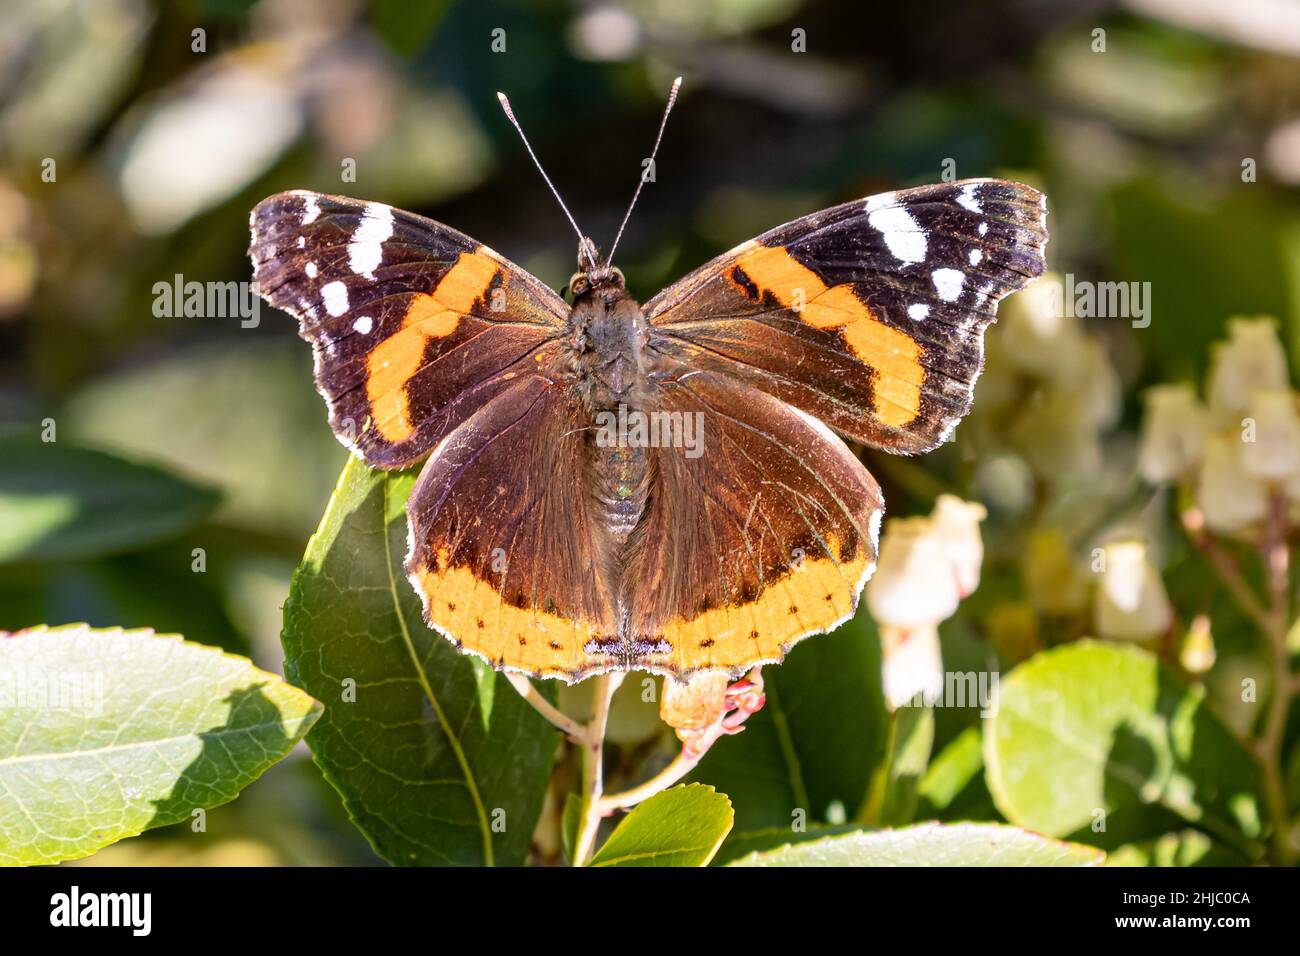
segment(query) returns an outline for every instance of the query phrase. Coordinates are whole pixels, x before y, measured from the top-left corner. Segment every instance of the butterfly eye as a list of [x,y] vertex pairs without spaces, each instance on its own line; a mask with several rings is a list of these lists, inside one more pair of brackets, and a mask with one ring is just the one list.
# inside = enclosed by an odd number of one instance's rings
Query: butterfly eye
[[584,273],[579,272],[572,275],[569,281],[568,286],[570,292],[575,298],[587,292],[590,287],[590,282]]

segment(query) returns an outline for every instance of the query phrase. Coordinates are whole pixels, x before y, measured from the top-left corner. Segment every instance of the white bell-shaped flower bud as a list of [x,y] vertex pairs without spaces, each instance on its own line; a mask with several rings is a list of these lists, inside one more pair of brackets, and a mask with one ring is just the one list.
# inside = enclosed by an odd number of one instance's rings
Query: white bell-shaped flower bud
[[1229,339],[1213,346],[1207,389],[1207,398],[1211,410],[1219,421],[1235,424],[1247,413],[1255,391],[1288,387],[1287,363],[1283,347],[1277,336],[1276,323],[1269,317],[1252,318],[1237,317],[1227,323]]
[[1239,434],[1211,434],[1207,439],[1197,489],[1197,503],[1204,515],[1206,526],[1212,531],[1226,533],[1241,531],[1265,519],[1268,511],[1268,494],[1264,482],[1245,470],[1241,460],[1243,443]]
[[940,643],[936,624],[930,624],[916,628],[899,628],[887,625],[881,627],[883,690],[886,704],[891,711],[912,704],[933,703],[943,691],[944,681]]
[[1252,397],[1247,417],[1243,420],[1242,433],[1241,464],[1245,471],[1258,478],[1270,480],[1285,480],[1300,470],[1300,416],[1297,411],[1295,394],[1289,389],[1258,390]]
[[1146,410],[1141,429],[1138,469],[1143,478],[1153,484],[1179,480],[1193,475],[1202,458],[1206,437],[1210,426],[1208,413],[1199,401],[1192,387],[1186,384],[1156,385],[1145,392]]
[[1141,640],[1164,633],[1172,625],[1173,611],[1160,574],[1148,558],[1146,543],[1139,541],[1121,541],[1104,546],[1104,565],[1094,599],[1094,625],[1099,636],[1113,640]]
[[964,598],[978,587],[984,552],[979,524],[987,517],[987,511],[982,504],[967,502],[953,495],[945,494],[939,496],[931,516],[935,532],[940,538],[947,562],[957,583],[959,597]]
[[960,591],[956,575],[951,572],[945,543],[931,518],[889,519],[881,540],[877,569],[867,585],[867,604],[873,616],[879,624],[905,628],[934,624],[952,615],[958,606]]

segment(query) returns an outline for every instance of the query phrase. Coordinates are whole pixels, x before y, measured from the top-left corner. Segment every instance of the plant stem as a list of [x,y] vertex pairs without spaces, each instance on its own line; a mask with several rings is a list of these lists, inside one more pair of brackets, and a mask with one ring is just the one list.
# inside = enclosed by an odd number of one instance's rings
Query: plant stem
[[703,752],[689,753],[684,747],[670,764],[654,776],[633,788],[601,798],[598,805],[603,815],[619,809],[629,808],[672,786],[692,771],[698,764]]
[[1300,691],[1300,675],[1291,674],[1287,635],[1292,620],[1289,577],[1290,553],[1288,538],[1290,531],[1287,501],[1279,491],[1271,496],[1270,515],[1260,549],[1266,571],[1267,605],[1260,601],[1246,580],[1234,558],[1222,550],[1205,528],[1203,516],[1194,508],[1183,512],[1182,521],[1190,540],[1210,561],[1242,610],[1257,624],[1270,645],[1272,680],[1270,703],[1260,732],[1245,742],[1259,765],[1265,806],[1272,829],[1271,856],[1276,865],[1293,865],[1298,858],[1297,849],[1291,842],[1291,823],[1282,768],[1282,746],[1292,697]]
[[545,719],[566,734],[573,742],[581,745],[585,743],[587,727],[567,716],[543,697],[524,674],[506,671],[505,676],[522,698],[527,702]]
[[621,671],[599,675],[596,679],[595,688],[594,714],[584,733],[583,746],[583,795],[579,830],[573,846],[573,866],[585,866],[592,853],[602,814],[600,805],[603,789],[603,745],[612,697],[625,676]]
[[1287,637],[1290,622],[1288,518],[1286,500],[1279,494],[1274,494],[1268,531],[1262,547],[1268,582],[1269,597],[1268,624],[1265,631],[1270,643],[1273,677],[1269,708],[1262,731],[1256,742],[1255,753],[1261,769],[1264,794],[1273,827],[1272,843],[1274,862],[1280,865],[1292,865],[1297,859],[1296,849],[1291,842],[1291,825],[1282,768],[1282,747],[1295,679],[1291,673]]
[[1194,509],[1183,513],[1182,522],[1192,544],[1201,551],[1214,567],[1241,609],[1266,633],[1272,626],[1269,614],[1249,586],[1233,556],[1223,551],[1213,537],[1208,534],[1204,527],[1204,520],[1199,511]]

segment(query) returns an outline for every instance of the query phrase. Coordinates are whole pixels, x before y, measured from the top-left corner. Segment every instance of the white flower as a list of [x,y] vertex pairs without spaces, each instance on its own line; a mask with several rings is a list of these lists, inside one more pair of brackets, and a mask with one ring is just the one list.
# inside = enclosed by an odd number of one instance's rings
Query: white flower
[[964,501],[952,495],[940,495],[930,516],[888,521],[882,538],[877,570],[867,586],[867,605],[880,626],[885,694],[891,708],[897,708],[920,693],[937,694],[942,688],[943,678],[937,625],[956,611],[960,599],[978,587],[984,551],[978,525],[987,515],[983,505]]
[[905,628],[933,624],[954,614],[960,599],[958,579],[950,570],[944,541],[935,531],[934,524],[928,517],[887,520],[881,543],[877,569],[867,585],[867,602],[873,617],[880,623]]
[[1104,568],[1094,599],[1094,626],[1101,637],[1114,640],[1140,640],[1164,633],[1173,623],[1173,612],[1160,574],[1148,558],[1146,543],[1138,541],[1122,541],[1104,546]]
[[1041,390],[1009,429],[1009,436],[1022,456],[1038,476],[1053,480],[1067,480],[1096,475],[1101,469],[1103,461],[1100,437],[1089,401],[1081,391],[1048,388]]
[[1228,321],[1229,340],[1213,345],[1207,392],[1209,406],[1220,420],[1236,425],[1247,412],[1253,395],[1258,390],[1278,389],[1289,386],[1285,353],[1277,335],[1275,321],[1266,317],[1251,319],[1238,317]]
[[1197,491],[1197,502],[1204,515],[1207,528],[1217,532],[1236,532],[1263,520],[1268,513],[1268,498],[1266,485],[1244,469],[1241,462],[1242,442],[1237,434],[1213,434],[1207,438]]
[[1001,310],[997,337],[1001,352],[1019,371],[1047,380],[1076,374],[1074,366],[1086,342],[1086,336],[1077,318],[1067,314],[1063,306],[1064,291],[1059,274],[1049,273],[1019,293],[1009,298]]
[[1242,440],[1241,463],[1244,470],[1257,478],[1268,479],[1284,479],[1300,471],[1300,418],[1297,414],[1295,395],[1288,389],[1258,390],[1252,397],[1247,418],[1253,431],[1253,441]]
[[987,511],[982,504],[966,502],[952,494],[939,495],[931,517],[934,532],[940,539],[948,565],[957,583],[959,597],[965,598],[978,587],[984,551],[979,526],[987,516]]
[[868,605],[877,622],[905,628],[937,623],[954,614],[959,601],[978,587],[983,548],[978,525],[988,514],[983,505],[964,501],[952,495],[940,495],[930,517],[895,519],[887,521],[881,543],[877,569],[867,586]]
[[881,638],[883,654],[882,678],[885,701],[891,711],[914,702],[932,702],[942,693],[944,682],[940,644],[936,625],[930,624],[919,628],[900,628],[886,625],[881,627]]
[[1197,398],[1191,385],[1156,385],[1145,392],[1146,412],[1142,423],[1138,469],[1143,478],[1153,484],[1177,480],[1192,474],[1201,459],[1209,424],[1208,414]]

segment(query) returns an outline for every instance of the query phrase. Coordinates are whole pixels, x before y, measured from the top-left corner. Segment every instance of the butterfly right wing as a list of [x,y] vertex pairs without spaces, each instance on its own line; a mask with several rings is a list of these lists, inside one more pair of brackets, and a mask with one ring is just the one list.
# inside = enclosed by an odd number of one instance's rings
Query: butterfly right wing
[[480,407],[535,370],[537,349],[565,334],[569,307],[554,291],[489,248],[442,224],[385,205],[299,190],[273,195],[256,206],[250,218],[255,287],[264,300],[298,318],[301,336],[314,346],[317,386],[329,408],[330,423],[337,437],[373,467],[400,468],[419,460]]

